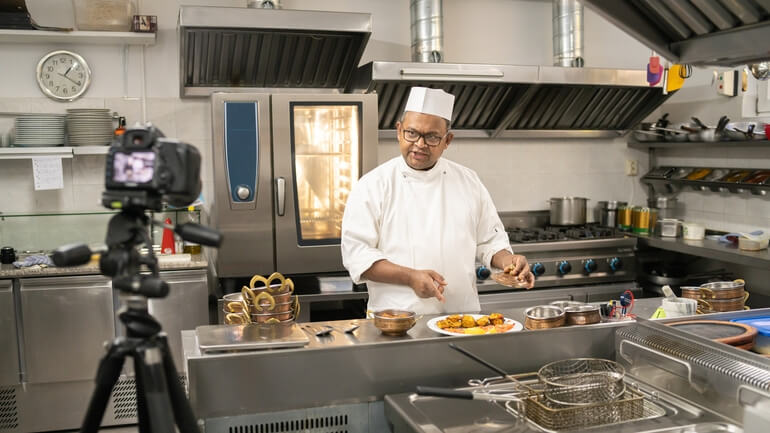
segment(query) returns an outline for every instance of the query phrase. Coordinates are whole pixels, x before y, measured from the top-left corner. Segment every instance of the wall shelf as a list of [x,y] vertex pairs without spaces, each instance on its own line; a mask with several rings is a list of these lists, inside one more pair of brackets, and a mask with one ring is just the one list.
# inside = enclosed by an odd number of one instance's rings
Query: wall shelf
[[63,43],[78,44],[101,45],[154,45],[156,41],[156,33],[117,32],[101,31],[73,31],[67,32],[32,30],[20,30],[4,29],[0,31],[0,43]]
[[760,147],[770,148],[770,141],[766,140],[754,140],[752,141],[728,141],[706,142],[638,142],[630,141],[626,144],[629,148],[644,149],[684,149],[707,148],[725,147],[748,148],[762,148]]
[[66,147],[58,146],[56,147],[20,147],[0,148],[0,160],[9,159],[28,159],[45,156],[57,156],[63,158],[73,158],[74,156],[89,155],[105,155],[108,153],[110,146],[92,146]]
[[[766,174],[770,170],[755,168],[725,168],[703,167],[655,167],[642,177],[641,182],[649,185],[658,193],[675,194],[688,188],[694,191],[708,191],[740,194],[747,193],[758,195],[767,196],[770,191],[770,179],[766,179]],[[710,170],[714,173],[720,171],[719,178],[711,179],[711,173],[707,174],[704,179],[690,180],[685,177],[697,170]],[[739,171],[745,171],[750,173],[739,178],[740,180],[731,182],[720,180],[724,177]],[[755,183],[746,183],[750,179]]]

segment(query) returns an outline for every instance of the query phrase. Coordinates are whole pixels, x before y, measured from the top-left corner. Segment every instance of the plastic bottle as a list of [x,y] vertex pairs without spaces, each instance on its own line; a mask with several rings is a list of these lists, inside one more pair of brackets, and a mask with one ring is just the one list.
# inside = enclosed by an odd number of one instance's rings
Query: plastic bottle
[[116,137],[124,134],[126,129],[125,127],[126,125],[126,118],[121,116],[120,118],[119,116],[119,123],[117,128],[115,129],[114,134]]
[[[201,246],[198,244],[184,239],[183,248],[183,252],[190,254],[201,254]],[[187,208],[187,212],[184,218],[184,223],[192,223],[199,224],[199,212],[196,212],[194,206],[190,206]]]

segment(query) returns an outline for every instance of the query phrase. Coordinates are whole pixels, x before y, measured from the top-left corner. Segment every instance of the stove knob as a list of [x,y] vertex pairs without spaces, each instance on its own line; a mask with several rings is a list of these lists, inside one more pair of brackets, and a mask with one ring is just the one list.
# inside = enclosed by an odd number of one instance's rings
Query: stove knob
[[531,265],[531,270],[532,274],[536,276],[540,276],[544,274],[546,269],[545,268],[545,267],[542,263],[538,262]]
[[558,268],[559,273],[562,275],[568,274],[572,269],[570,263],[567,261],[563,261],[559,263]]
[[585,272],[589,274],[597,270],[597,266],[596,262],[592,259],[589,259],[584,262],[584,268]]
[[620,258],[616,257],[614,257],[609,260],[609,266],[612,271],[615,272],[621,269],[623,265],[623,263]]

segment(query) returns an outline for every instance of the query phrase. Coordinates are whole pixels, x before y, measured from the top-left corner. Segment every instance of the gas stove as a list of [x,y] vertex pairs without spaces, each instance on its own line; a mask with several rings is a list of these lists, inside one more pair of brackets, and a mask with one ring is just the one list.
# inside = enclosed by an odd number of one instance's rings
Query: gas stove
[[523,228],[517,227],[505,229],[512,243],[527,243],[546,242],[574,240],[595,239],[622,238],[624,236],[611,227],[602,227],[596,224],[588,224],[581,226],[547,226],[543,228],[535,228],[529,227]]
[[[501,216],[514,253],[525,255],[536,278],[535,289],[560,287],[628,283],[635,286],[635,254],[636,238],[628,236],[618,230],[591,223],[580,226],[549,226],[538,213],[508,213]],[[479,292],[496,290],[479,285]]]

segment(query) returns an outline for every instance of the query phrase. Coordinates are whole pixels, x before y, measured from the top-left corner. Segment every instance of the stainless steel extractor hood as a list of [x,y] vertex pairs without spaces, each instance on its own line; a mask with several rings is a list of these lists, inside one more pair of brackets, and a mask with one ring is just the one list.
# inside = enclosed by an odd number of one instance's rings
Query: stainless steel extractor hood
[[179,14],[180,64],[181,96],[207,96],[216,91],[248,91],[289,88],[295,92],[304,88],[316,91],[342,92],[358,64],[371,32],[371,14],[359,13],[189,6],[181,6]]
[[378,96],[380,137],[395,137],[395,124],[404,109],[409,90],[413,86],[441,88],[456,96],[451,129],[460,137],[615,137],[623,134],[644,118],[667,99],[671,94],[664,94],[661,83],[651,88],[646,81],[646,71],[564,67],[394,62],[375,61],[362,66],[357,70],[348,91],[376,92]]
[[770,0],[581,0],[605,18],[669,60],[696,65],[737,65],[770,59],[770,47],[767,42],[770,38]]
[[[442,0],[410,0],[412,39],[412,63],[375,61],[359,67],[346,90],[378,94],[380,137],[395,137],[395,125],[404,108],[409,90],[412,86],[440,87],[456,96],[451,127],[457,137],[612,137],[621,135],[645,117],[667,99],[660,84],[650,88],[646,80],[646,71],[579,68],[555,66],[524,66],[489,64],[458,64],[440,63],[443,58]],[[554,60],[557,65],[582,66],[583,27],[582,8],[576,0],[553,0]]]

